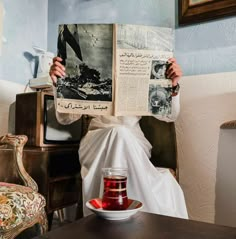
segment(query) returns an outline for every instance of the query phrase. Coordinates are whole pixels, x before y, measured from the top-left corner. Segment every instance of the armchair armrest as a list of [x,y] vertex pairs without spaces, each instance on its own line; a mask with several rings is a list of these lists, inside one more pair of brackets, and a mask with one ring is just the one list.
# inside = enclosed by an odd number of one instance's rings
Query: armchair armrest
[[38,187],[37,184],[26,171],[24,167],[22,159],[23,159],[23,149],[28,139],[26,135],[19,135],[5,134],[7,135],[0,136],[0,145],[8,145],[12,147],[13,147],[14,153],[14,159],[16,163],[17,172],[23,181],[25,186],[27,186],[31,188],[35,191],[37,192],[38,191]]

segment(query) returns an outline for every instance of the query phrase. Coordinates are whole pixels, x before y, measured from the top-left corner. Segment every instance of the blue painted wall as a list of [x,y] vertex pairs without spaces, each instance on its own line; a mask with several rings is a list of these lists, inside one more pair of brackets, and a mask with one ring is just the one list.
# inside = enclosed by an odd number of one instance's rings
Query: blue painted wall
[[3,19],[3,36],[2,53],[0,57],[0,79],[24,84],[26,85],[29,79],[33,77],[30,65],[31,54],[35,54],[32,45],[36,45],[42,48],[47,48],[47,34],[48,12],[48,0],[39,0],[41,1],[33,0],[2,0],[1,3],[3,4],[5,13]]
[[48,40],[48,49],[56,54],[57,42],[57,37],[58,25],[64,23],[115,23],[138,24],[154,25],[174,28],[175,24],[175,6],[173,0],[99,0],[48,0]]
[[230,18],[221,19],[209,22],[194,25],[185,27],[178,27],[175,32],[175,55],[178,61],[181,65],[184,73],[184,75],[197,75],[215,73],[236,71],[236,17],[228,17]]

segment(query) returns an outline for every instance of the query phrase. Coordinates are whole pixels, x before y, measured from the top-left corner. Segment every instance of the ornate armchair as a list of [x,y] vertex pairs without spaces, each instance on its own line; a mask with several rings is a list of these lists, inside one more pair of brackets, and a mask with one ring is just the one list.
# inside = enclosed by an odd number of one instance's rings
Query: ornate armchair
[[[12,148],[14,156],[14,160],[16,171],[19,175],[22,180],[24,185],[15,184],[7,182],[0,182],[0,239],[12,239],[28,228],[32,227],[34,225],[38,224],[40,227],[40,233],[42,234],[47,231],[47,218],[45,213],[44,208],[46,204],[44,197],[38,193],[38,187],[36,183],[25,170],[23,164],[22,160],[23,148],[28,139],[26,135],[12,135],[8,134],[0,137],[0,142],[1,148],[5,149]],[[1,154],[1,157],[4,157],[4,154]],[[7,156],[4,160],[8,160]],[[8,181],[7,179],[3,181]]]

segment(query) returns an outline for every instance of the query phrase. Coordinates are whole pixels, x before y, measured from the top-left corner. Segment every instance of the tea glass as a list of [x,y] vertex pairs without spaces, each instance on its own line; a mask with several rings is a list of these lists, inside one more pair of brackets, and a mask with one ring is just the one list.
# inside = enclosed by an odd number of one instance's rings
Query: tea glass
[[103,168],[102,171],[104,187],[102,201],[102,208],[105,210],[123,210],[127,209],[128,205],[127,188],[127,172],[128,172],[127,168]]

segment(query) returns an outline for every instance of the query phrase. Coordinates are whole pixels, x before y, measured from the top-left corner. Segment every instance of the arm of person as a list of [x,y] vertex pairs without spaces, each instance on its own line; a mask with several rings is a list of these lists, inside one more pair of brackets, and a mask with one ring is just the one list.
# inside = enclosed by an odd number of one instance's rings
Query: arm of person
[[180,110],[180,98],[179,85],[179,81],[182,76],[182,72],[181,68],[177,63],[175,58],[171,58],[168,60],[170,64],[171,63],[169,67],[166,72],[166,77],[172,80],[172,85],[173,89],[175,89],[172,94],[172,103],[171,114],[165,117],[159,116],[153,116],[156,118],[160,120],[168,122],[172,122],[176,120],[179,114]]
[[[60,57],[54,57],[53,60],[53,64],[51,65],[49,74],[53,82],[53,92],[54,96],[55,108],[57,107],[57,101],[56,103],[57,96],[56,87],[57,81],[57,77],[64,77],[65,75],[65,67],[61,64],[62,60]],[[78,120],[80,119],[82,115],[78,114],[64,113],[58,112],[56,109],[56,117],[59,123],[64,125],[73,123],[73,122]]]

